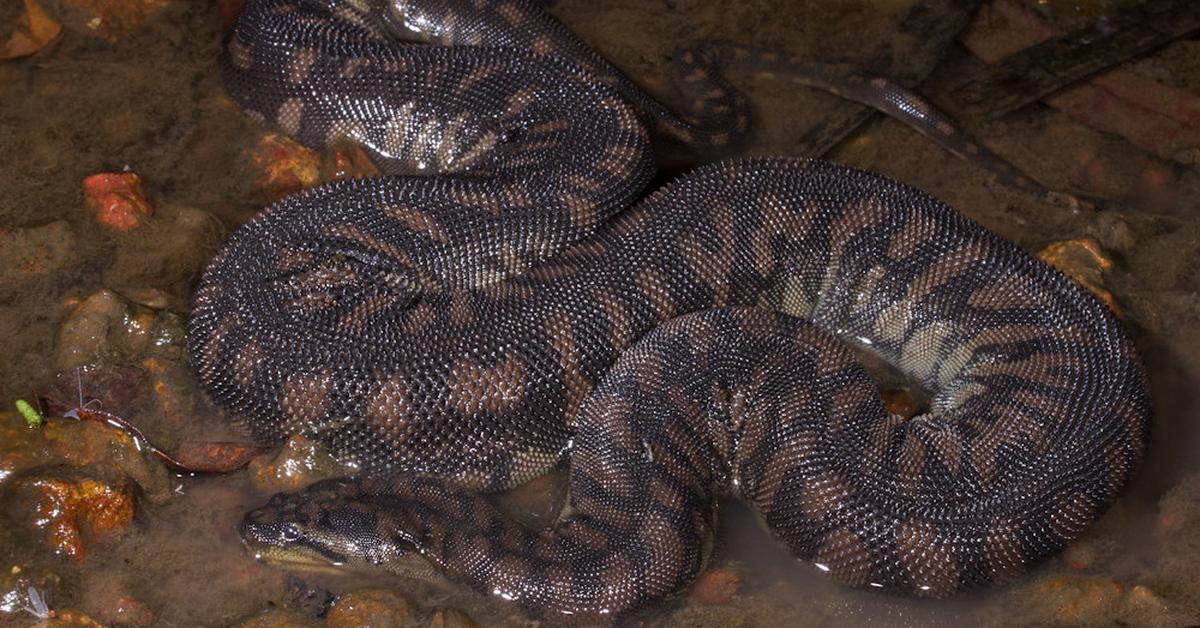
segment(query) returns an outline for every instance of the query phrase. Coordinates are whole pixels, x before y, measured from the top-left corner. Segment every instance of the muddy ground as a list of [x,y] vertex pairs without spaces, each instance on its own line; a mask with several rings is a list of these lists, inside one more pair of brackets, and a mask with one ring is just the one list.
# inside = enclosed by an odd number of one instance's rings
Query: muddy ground
[[[1200,421],[1200,173],[1193,152],[1136,145],[1119,130],[1096,131],[1057,107],[1041,103],[992,122],[965,121],[969,130],[1003,156],[1050,187],[1109,199],[1103,211],[1073,209],[997,185],[986,172],[953,157],[897,121],[877,116],[825,157],[921,187],[1033,253],[1057,242],[1091,239],[1112,266],[1094,272],[1120,312],[1147,363],[1156,407],[1149,458],[1126,495],[1081,542],[1028,577],[1007,587],[943,602],[919,602],[844,590],[779,553],[743,509],[730,507],[715,568],[733,575],[733,591],[706,606],[691,597],[648,617],[649,623],[713,626],[882,623],[1089,624],[1100,620],[1136,625],[1200,624]],[[224,93],[217,72],[223,18],[216,3],[141,0],[155,10],[113,32],[95,27],[88,14],[103,2],[45,2],[65,24],[61,40],[34,56],[0,62],[0,395],[0,407],[52,387],[69,361],[60,329],[86,299],[104,288],[145,305],[153,315],[165,339],[157,355],[188,409],[167,420],[151,411],[139,419],[153,439],[172,445],[190,437],[236,438],[189,382],[176,333],[198,274],[225,235],[264,205],[247,154],[266,130],[239,112]],[[0,556],[18,570],[56,575],[48,607],[74,610],[110,623],[223,626],[258,617],[265,622],[320,623],[297,610],[282,571],[257,564],[242,552],[233,527],[243,511],[263,499],[245,471],[217,477],[170,477],[171,495],[154,504],[140,495],[132,522],[116,533],[94,539],[84,561],[54,554],[34,535],[0,533]],[[673,50],[699,37],[721,37],[843,63],[871,57],[884,46],[911,46],[895,29],[914,3],[904,0],[862,0],[835,3],[785,0],[559,0],[551,11],[623,69],[661,94]],[[756,118],[749,140],[721,155],[790,154],[807,131],[844,103],[829,95],[777,81],[733,76],[754,102]],[[83,200],[82,181],[97,172],[140,174],[156,214],[135,231],[117,232],[101,227]],[[403,581],[337,577],[317,580],[336,594],[370,586],[396,589],[411,601],[410,622],[435,622],[437,609],[459,608],[480,623],[521,623],[468,594]],[[1183,39],[1121,68],[1141,78],[1171,87],[1185,110],[1200,97],[1200,39]],[[985,4],[963,37],[980,54],[1002,50],[1026,28],[997,2]],[[1123,3],[1052,2],[1041,16],[1065,29],[1086,26]],[[107,365],[129,363],[145,368],[143,350],[128,343],[84,356]],[[7,0],[0,5],[0,38],[10,33],[23,5]],[[6,610],[0,599],[0,624],[33,624],[32,613]],[[675,155],[668,167],[682,170],[691,158]],[[22,518],[7,492],[8,517]],[[934,74],[930,89],[952,78]],[[122,599],[139,611],[117,612]],[[10,576],[7,590],[25,594]]]

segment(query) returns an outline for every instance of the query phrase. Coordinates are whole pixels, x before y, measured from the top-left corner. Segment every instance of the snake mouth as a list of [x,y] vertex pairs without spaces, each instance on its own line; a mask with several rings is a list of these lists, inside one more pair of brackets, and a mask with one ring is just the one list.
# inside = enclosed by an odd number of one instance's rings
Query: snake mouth
[[349,566],[331,561],[326,557],[313,549],[302,547],[253,547],[246,543],[247,548],[253,557],[260,562],[294,571],[337,574],[345,573]]
[[382,570],[396,576],[437,586],[450,586],[450,582],[443,573],[417,553],[404,556],[394,557],[385,565],[367,565],[354,560],[342,562],[333,559],[317,549],[304,545],[279,546],[275,545],[259,545],[245,537],[242,542],[246,549],[257,561],[289,571],[340,576],[352,573],[367,573],[374,574]]

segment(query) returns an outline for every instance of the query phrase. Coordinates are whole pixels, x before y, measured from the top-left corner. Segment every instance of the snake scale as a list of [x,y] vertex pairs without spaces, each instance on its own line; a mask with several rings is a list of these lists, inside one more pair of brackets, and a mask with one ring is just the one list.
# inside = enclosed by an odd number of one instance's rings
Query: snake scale
[[[238,229],[212,261],[195,293],[188,340],[193,364],[207,390],[263,443],[304,432],[362,473],[275,497],[243,522],[243,539],[259,556],[390,567],[416,555],[457,581],[547,619],[595,620],[615,617],[686,590],[711,552],[718,496],[731,493],[752,505],[781,544],[842,582],[921,596],[941,596],[1006,579],[1061,548],[1101,514],[1137,468],[1146,444],[1150,406],[1143,369],[1129,339],[1105,306],[1063,276],[922,192],[868,173],[819,161],[779,158],[725,161],[703,166],[637,200],[653,174],[652,136],[711,145],[725,144],[745,127],[744,103],[688,54],[677,78],[694,93],[686,122],[646,95],[535,5],[523,0],[267,0],[250,2],[227,43],[224,72],[231,95],[247,110],[316,146],[351,138],[371,151],[388,175],[333,183],[286,198]],[[565,460],[570,462],[570,504],[552,529],[528,530],[497,510],[481,491],[504,489],[537,476]],[[909,420],[890,414],[848,345],[873,351],[930,392],[929,410]]]

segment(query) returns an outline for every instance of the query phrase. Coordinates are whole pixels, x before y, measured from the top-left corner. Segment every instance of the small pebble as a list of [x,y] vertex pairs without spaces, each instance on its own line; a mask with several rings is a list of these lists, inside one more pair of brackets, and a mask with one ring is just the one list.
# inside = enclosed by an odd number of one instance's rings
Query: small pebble
[[409,601],[397,593],[380,589],[363,589],[345,594],[338,598],[330,609],[326,618],[326,627],[331,628],[352,628],[368,626],[372,628],[398,628],[405,625],[409,617]]
[[701,604],[708,605],[716,605],[728,603],[739,591],[741,584],[741,578],[736,572],[719,569],[710,569],[699,576],[694,584],[691,595],[692,599]]
[[465,613],[457,609],[452,608],[438,609],[430,619],[429,628],[478,628],[479,624],[475,622]]
[[147,199],[141,179],[136,173],[103,173],[92,175],[84,179],[83,184],[85,200],[93,212],[96,222],[114,231],[123,232],[144,226],[154,213],[154,208]]

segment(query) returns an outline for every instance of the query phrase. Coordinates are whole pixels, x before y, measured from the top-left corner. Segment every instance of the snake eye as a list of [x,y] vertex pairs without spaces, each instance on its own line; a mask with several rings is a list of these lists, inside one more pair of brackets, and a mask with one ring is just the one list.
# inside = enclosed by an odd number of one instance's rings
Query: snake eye
[[282,541],[290,543],[298,541],[302,536],[302,531],[299,524],[292,522],[284,526],[280,534]]

